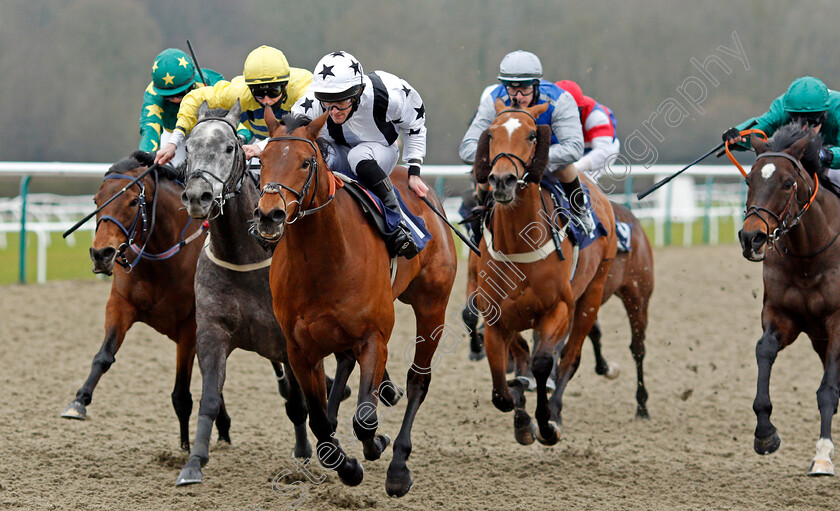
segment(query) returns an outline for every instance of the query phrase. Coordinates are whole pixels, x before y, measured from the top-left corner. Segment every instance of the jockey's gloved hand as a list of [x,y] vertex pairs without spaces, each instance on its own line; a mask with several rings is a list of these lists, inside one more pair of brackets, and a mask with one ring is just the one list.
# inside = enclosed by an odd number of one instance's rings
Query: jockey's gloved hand
[[825,168],[830,168],[831,164],[833,161],[833,153],[830,147],[826,146],[821,149],[819,155],[821,164]]
[[740,138],[740,132],[736,127],[731,127],[722,134],[722,138],[723,142],[729,142],[731,143],[736,140]]

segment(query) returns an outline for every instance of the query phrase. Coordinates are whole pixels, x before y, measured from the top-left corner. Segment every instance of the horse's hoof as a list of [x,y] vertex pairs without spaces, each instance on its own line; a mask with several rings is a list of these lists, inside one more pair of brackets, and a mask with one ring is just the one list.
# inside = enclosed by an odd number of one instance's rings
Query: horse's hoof
[[636,413],[635,418],[639,420],[649,420],[650,416],[646,408],[647,407],[638,407]]
[[537,427],[536,434],[537,439],[541,444],[549,446],[555,445],[560,440],[560,428],[554,421],[547,421],[547,431],[543,432],[541,427]]
[[515,437],[518,443],[522,445],[530,445],[534,443],[536,436],[537,429],[535,423],[527,412],[521,409],[516,409],[514,417],[514,423]]
[[376,435],[373,439],[372,445],[370,445],[370,450],[367,445],[362,446],[366,460],[373,461],[380,459],[381,455],[391,442],[389,435]]
[[404,394],[404,390],[391,381],[386,384],[381,386],[379,397],[383,405],[390,407],[396,405]]
[[358,486],[362,481],[364,477],[364,467],[354,458],[348,460],[345,465],[337,470],[339,477],[344,484],[348,486]]
[[522,383],[522,386],[525,391],[535,391],[537,385],[535,380],[533,377],[521,376],[517,376],[516,379]]
[[183,467],[175,483],[176,487],[184,486],[194,484],[199,484],[203,482],[203,476],[200,468],[191,467],[189,463]]
[[294,457],[298,459],[307,459],[311,458],[312,454],[312,448],[310,442],[305,438],[303,442],[296,443],[293,453]]
[[398,498],[407,494],[413,486],[413,481],[410,470],[406,469],[406,473],[404,477],[394,478],[389,475],[386,479],[386,492],[388,496]]
[[833,464],[830,460],[822,459],[814,459],[811,464],[809,469],[808,476],[834,476],[834,468]]
[[606,371],[604,375],[608,380],[614,380],[618,378],[620,374],[620,365],[613,363],[609,363]]
[[77,400],[75,400],[69,404],[65,410],[61,415],[62,418],[72,419],[79,420],[86,420],[86,408],[84,404]]
[[486,356],[486,354],[483,348],[479,350],[474,352],[471,348],[468,356],[470,361],[478,361],[483,360]]
[[772,454],[780,447],[781,441],[777,432],[774,432],[771,436],[761,439],[756,437],[754,441],[754,448],[757,453],[761,455]]

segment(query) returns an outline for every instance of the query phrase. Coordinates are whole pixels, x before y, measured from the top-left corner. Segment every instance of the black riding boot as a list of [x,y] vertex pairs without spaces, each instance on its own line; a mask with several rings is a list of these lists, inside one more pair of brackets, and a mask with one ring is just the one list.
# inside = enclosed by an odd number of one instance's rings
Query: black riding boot
[[576,177],[571,183],[561,183],[564,191],[571,205],[571,212],[576,224],[582,228],[589,236],[596,228],[591,212],[592,208],[589,202],[588,198],[581,185],[580,179]]
[[[386,243],[391,256],[402,256],[407,259],[411,259],[418,254],[419,250],[412,237],[409,229],[402,220],[396,230],[386,236]],[[369,187],[372,192],[378,196],[386,207],[400,213],[400,208],[393,185],[389,177],[387,177]]]

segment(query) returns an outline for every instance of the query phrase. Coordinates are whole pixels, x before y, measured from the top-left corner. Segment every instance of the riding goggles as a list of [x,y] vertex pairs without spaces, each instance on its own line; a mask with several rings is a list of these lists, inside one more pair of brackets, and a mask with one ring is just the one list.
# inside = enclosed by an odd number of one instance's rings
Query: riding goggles
[[273,99],[281,96],[285,94],[285,84],[260,84],[258,85],[249,85],[249,89],[254,97],[257,98],[267,97]]

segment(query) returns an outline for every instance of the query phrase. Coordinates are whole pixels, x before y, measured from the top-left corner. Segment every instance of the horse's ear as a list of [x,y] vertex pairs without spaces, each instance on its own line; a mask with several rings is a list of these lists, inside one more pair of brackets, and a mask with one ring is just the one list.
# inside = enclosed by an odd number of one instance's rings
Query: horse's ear
[[497,114],[504,110],[508,108],[503,101],[499,98],[498,97],[495,101],[494,106]]
[[477,182],[483,184],[487,182],[491,169],[489,154],[490,132],[489,130],[485,130],[480,136],[477,144],[473,169],[473,176]]
[[200,120],[207,116],[207,115],[209,111],[209,106],[206,100],[198,107],[197,114],[197,120]]
[[280,124],[274,114],[272,106],[266,106],[264,109],[264,120],[268,129],[269,133],[273,136],[275,131]]
[[758,155],[767,152],[767,146],[766,142],[758,137],[754,133],[750,138],[751,145],[757,156]]
[[236,102],[226,116],[225,119],[228,123],[235,127],[238,125],[241,112],[241,108],[240,99],[237,99]]
[[326,121],[328,113],[326,112],[317,118],[307,125],[306,129],[310,139],[314,140],[318,137],[324,124]]
[[537,139],[534,157],[528,169],[528,177],[525,181],[539,183],[541,180],[549,161],[549,151],[551,140],[551,127],[547,125],[537,125]]
[[805,152],[811,141],[810,136],[805,136],[794,143],[787,149],[784,151],[797,159],[801,159]]
[[550,105],[547,103],[542,103],[526,109],[534,118],[537,118],[547,110]]

